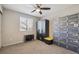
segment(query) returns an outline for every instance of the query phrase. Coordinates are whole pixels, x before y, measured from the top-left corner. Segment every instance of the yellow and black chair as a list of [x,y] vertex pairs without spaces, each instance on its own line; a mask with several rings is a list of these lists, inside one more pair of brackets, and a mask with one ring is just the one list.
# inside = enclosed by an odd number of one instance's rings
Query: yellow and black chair
[[51,44],[53,44],[53,39],[55,38],[51,37],[45,37],[44,40],[44,42],[50,45]]

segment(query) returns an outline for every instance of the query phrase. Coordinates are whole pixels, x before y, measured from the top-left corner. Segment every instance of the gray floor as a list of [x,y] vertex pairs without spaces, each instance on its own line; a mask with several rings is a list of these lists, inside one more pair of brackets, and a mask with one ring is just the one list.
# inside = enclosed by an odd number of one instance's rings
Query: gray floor
[[57,46],[53,44],[54,45],[48,45],[43,42],[42,42],[38,40],[33,40],[35,41],[32,41],[24,43],[14,45],[5,47],[0,49],[0,55],[1,53],[4,54],[75,54],[75,52],[73,52],[64,48]]

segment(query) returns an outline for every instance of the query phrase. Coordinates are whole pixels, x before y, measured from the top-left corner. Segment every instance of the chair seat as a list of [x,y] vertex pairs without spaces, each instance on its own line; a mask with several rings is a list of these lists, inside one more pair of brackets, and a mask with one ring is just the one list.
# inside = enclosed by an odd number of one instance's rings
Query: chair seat
[[53,40],[53,37],[47,37],[43,39],[50,41]]

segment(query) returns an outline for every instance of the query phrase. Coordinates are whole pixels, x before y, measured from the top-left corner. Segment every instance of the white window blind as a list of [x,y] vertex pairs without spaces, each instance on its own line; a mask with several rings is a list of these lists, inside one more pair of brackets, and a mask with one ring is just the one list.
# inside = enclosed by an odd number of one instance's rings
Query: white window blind
[[33,19],[24,17],[21,16],[20,19],[20,31],[32,30],[33,26]]

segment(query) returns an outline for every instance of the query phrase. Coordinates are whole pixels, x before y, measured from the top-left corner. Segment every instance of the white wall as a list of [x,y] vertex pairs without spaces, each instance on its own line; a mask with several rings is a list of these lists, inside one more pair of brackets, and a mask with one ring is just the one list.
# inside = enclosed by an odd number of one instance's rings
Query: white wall
[[[5,46],[14,44],[24,42],[24,35],[33,34],[36,36],[36,21],[40,18],[35,17],[30,15],[24,14],[17,12],[6,9],[3,9],[3,14],[2,27],[2,46]],[[20,21],[19,23],[20,19],[20,15],[21,16],[28,18],[26,17],[31,18],[34,20],[33,29],[30,30],[25,32],[21,32],[20,29],[20,23],[19,25]]]
[[72,6],[66,8],[53,13],[54,15],[50,16],[52,17],[53,16],[55,19],[57,17],[61,17],[74,14],[79,13],[79,5],[77,4],[78,5],[73,4]]

